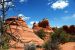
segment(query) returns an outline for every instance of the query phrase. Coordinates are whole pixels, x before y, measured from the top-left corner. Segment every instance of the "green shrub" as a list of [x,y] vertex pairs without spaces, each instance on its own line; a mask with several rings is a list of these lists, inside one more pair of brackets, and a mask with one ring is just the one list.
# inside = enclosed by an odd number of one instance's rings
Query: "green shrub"
[[3,33],[1,37],[0,35],[0,41],[1,39],[0,44],[0,50],[8,50],[9,48],[9,40],[10,38],[8,34],[7,36],[6,32],[4,35]]
[[34,33],[36,34],[36,35],[42,39],[44,39],[46,32],[45,33],[43,29],[42,29]]
[[52,34],[51,32],[51,37],[44,45],[45,50],[59,50],[59,44],[61,44],[62,42],[62,44],[69,41],[70,39],[70,35],[65,32],[64,32],[62,28],[56,28],[56,29]]
[[33,43],[28,43],[30,44],[25,44],[24,46],[24,50],[36,50],[36,45]]
[[62,27],[65,32],[72,35],[75,35],[75,25],[71,25],[69,26],[65,25]]

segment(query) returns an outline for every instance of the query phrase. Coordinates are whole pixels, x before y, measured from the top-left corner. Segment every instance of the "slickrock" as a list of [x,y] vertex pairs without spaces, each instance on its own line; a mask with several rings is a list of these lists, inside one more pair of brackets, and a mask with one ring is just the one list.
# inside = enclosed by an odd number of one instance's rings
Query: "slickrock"
[[46,40],[48,40],[50,36],[49,36],[51,32],[53,32],[52,28],[50,27],[48,19],[43,19],[43,20],[36,24],[37,23],[34,23],[32,29],[33,27],[34,32],[36,32],[42,29],[46,32],[46,36],[43,38]]
[[[22,20],[22,18],[19,17],[17,18],[17,17],[11,17],[11,18],[9,18],[5,21],[6,22],[6,24],[9,24],[11,26],[7,30],[8,33],[11,33],[13,36],[15,36],[17,39],[20,39],[18,41],[15,41],[15,39],[14,40],[11,40],[11,42],[10,43],[12,47],[12,48],[10,48],[10,50],[22,50],[24,48],[24,43],[34,42],[35,45],[38,45],[41,46],[44,42],[43,40],[39,38],[33,31],[34,31],[27,26],[26,22]],[[13,48],[13,47],[15,47]],[[19,48],[21,48],[19,49]],[[14,49],[15,48],[15,49]]]
[[48,19],[43,19],[43,20],[38,23],[39,24],[34,23],[33,26],[33,30],[36,31],[40,31],[38,30],[42,29],[46,32],[50,32],[48,33],[53,32],[52,28],[50,27]]

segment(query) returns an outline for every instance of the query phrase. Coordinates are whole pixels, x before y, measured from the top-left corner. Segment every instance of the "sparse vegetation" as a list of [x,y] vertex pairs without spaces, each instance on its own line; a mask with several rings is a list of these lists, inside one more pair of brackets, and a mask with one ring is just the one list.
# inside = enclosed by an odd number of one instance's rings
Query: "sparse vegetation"
[[43,29],[40,30],[36,32],[33,32],[42,39],[44,39],[46,32],[45,33]]
[[9,46],[9,44],[10,36],[6,34],[2,34],[4,35],[0,36],[0,50],[8,50]]
[[25,49],[23,50],[36,50],[36,45],[33,43],[29,43],[31,44],[25,44]]
[[[62,29],[64,28],[55,28],[53,34],[52,32],[51,37],[44,45],[45,50],[59,50],[59,44],[63,44],[67,42],[75,42],[75,36],[74,36],[69,33],[69,34]],[[63,27],[67,30],[69,28],[65,26]],[[73,27],[72,26],[72,28],[73,28]]]
[[63,28],[64,31],[69,34],[74,35],[75,35],[75,25],[72,25],[68,27],[67,25],[64,25]]

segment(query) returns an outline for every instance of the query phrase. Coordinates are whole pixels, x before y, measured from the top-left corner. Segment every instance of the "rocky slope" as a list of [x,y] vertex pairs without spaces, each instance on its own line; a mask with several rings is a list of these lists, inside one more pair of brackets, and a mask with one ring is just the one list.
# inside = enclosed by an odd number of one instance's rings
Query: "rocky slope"
[[42,29],[46,32],[46,37],[45,35],[44,39],[48,40],[49,38],[50,33],[53,32],[52,28],[50,27],[48,19],[43,19],[43,20],[38,23],[39,24],[34,23],[33,25],[33,29],[35,33],[36,32]]
[[[7,19],[5,23],[11,26],[7,30],[8,33],[11,33],[13,36],[15,36],[17,39],[20,39],[18,41],[15,41],[15,40],[11,40],[11,42],[10,43],[13,48],[15,46],[16,50],[19,50],[19,48],[22,48],[23,49],[24,46],[24,43],[30,43],[30,42],[33,42],[35,45],[38,45],[41,46],[45,42],[36,35],[34,34],[33,30],[28,27],[25,21],[22,20],[22,18],[19,17],[18,19],[17,17],[12,17]],[[12,50],[12,49],[15,50],[12,48],[10,50]],[[21,50],[21,49],[20,49]]]

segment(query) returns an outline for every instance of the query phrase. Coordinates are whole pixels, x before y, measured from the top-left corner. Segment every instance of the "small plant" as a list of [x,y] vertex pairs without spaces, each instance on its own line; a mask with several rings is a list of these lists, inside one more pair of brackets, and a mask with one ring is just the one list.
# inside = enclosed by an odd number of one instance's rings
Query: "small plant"
[[45,33],[43,29],[40,30],[34,33],[42,39],[44,39],[46,32]]
[[56,28],[56,29],[52,34],[51,32],[51,37],[44,45],[45,50],[59,50],[59,44],[61,44],[62,42],[62,44],[69,41],[70,40],[69,36],[70,37],[66,32],[64,32],[62,28]]
[[30,44],[25,44],[24,46],[25,48],[23,49],[28,50],[36,50],[36,45],[33,43],[28,43]]
[[45,43],[43,46],[45,50],[59,50],[59,42],[55,42],[55,43],[52,41],[49,40],[46,42]]
[[10,39],[9,35],[5,34],[4,33],[1,37],[0,35],[0,41],[1,39],[0,44],[0,50],[8,50],[9,48],[9,39]]
[[75,25],[71,25],[69,26],[65,25],[62,27],[65,32],[72,35],[75,35]]

